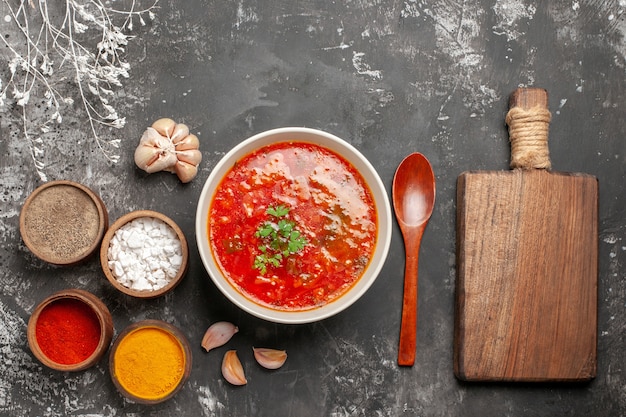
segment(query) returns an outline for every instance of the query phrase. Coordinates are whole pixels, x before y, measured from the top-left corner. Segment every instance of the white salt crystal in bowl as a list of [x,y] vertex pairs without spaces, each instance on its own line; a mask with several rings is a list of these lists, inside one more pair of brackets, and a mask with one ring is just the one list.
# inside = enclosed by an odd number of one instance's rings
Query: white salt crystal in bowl
[[169,292],[182,280],[187,270],[189,253],[187,241],[182,231],[175,222],[163,214],[149,210],[138,210],[126,214],[113,223],[104,236],[100,250],[101,266],[108,280],[115,288],[128,295],[140,298],[154,298]]

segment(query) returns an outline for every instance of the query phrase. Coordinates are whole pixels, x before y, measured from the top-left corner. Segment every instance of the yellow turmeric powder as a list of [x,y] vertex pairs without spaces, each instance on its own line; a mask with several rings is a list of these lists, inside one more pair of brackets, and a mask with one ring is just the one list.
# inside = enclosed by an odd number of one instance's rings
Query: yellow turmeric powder
[[186,359],[183,347],[177,339],[166,330],[156,327],[141,327],[126,335],[119,343],[114,355],[114,371],[120,385],[133,396],[148,400],[158,400],[170,394],[177,386],[183,377]]

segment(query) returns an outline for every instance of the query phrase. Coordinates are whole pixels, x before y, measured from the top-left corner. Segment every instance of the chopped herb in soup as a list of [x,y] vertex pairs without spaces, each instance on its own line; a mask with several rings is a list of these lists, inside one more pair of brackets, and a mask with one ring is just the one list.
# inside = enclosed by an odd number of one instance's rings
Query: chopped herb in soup
[[215,259],[233,286],[247,297],[262,305],[285,311],[306,310],[326,304],[340,297],[359,279],[370,260],[376,245],[376,209],[370,189],[356,169],[341,156],[323,147],[311,143],[285,142],[267,146],[241,159],[226,175],[217,189],[210,210],[208,226],[209,239]]

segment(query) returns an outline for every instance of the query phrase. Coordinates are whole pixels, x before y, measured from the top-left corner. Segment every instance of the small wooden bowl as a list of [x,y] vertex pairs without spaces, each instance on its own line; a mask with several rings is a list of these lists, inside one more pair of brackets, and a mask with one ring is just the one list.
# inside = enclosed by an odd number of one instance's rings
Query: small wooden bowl
[[35,189],[26,200],[20,213],[20,232],[24,242],[31,252],[41,259],[52,264],[65,266],[77,264],[92,255],[97,249],[108,226],[108,214],[105,206],[100,197],[87,187],[83,185],[72,181],[61,180],[48,182]]
[[[190,375],[192,364],[192,353],[188,340],[178,328],[166,322],[159,320],[148,319],[130,325],[121,332],[113,344],[109,356],[109,367],[112,380],[119,392],[128,399],[134,402],[144,404],[155,404],[163,402],[173,397],[182,387]],[[162,368],[171,366],[173,372],[171,381],[164,381],[155,368]],[[134,366],[125,366],[123,355],[128,355]],[[176,362],[179,354],[182,359],[183,363]],[[154,341],[155,333],[160,341]],[[143,385],[139,387],[133,387],[132,384]],[[171,352],[176,352],[176,356],[172,357]],[[166,352],[164,357],[159,357]]]
[[[88,368],[94,365],[100,360],[107,350],[111,342],[114,330],[112,317],[110,312],[106,305],[97,297],[91,293],[80,289],[67,289],[55,293],[46,298],[41,302],[37,306],[30,317],[27,328],[27,336],[29,347],[36,358],[43,364],[52,369],[63,371],[80,371]],[[37,336],[37,324],[43,311],[54,303],[63,301],[66,300],[75,300],[81,302],[93,312],[98,321],[100,329],[99,341],[93,352],[85,359],[76,363],[66,364],[60,363],[48,357],[40,345]]]
[[[131,296],[141,298],[156,298],[170,291],[178,285],[186,273],[188,268],[189,254],[188,244],[183,232],[177,224],[168,217],[158,212],[147,210],[139,210],[128,213],[117,220],[113,223],[104,236],[100,250],[100,259],[102,269],[106,277],[112,285],[120,291]],[[155,290],[137,290],[128,287],[119,282],[113,274],[108,264],[108,252],[111,241],[117,231],[126,224],[134,220],[143,217],[155,218],[164,222],[174,230],[181,244],[182,258],[181,265],[175,277],[165,286]]]

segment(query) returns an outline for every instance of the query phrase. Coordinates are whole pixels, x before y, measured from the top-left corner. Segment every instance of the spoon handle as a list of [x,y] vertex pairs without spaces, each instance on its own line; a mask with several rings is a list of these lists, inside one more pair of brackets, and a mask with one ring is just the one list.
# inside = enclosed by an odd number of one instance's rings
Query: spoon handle
[[403,301],[401,323],[398,356],[398,365],[403,366],[413,366],[415,361],[416,347],[417,317],[418,293],[418,271],[419,251],[424,228],[420,227],[411,229],[405,236],[405,264],[404,287]]

